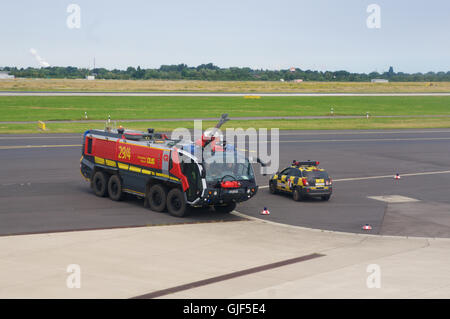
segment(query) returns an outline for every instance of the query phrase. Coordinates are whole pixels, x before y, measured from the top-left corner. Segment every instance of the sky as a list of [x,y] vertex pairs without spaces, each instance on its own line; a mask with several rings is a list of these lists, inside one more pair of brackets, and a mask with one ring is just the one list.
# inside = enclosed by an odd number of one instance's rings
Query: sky
[[[55,66],[71,66],[92,68],[95,56],[96,67],[124,69],[129,66],[145,68],[157,68],[163,64],[176,64],[183,63],[192,66],[211,62],[221,67],[247,67],[277,70],[296,66],[301,69],[360,72],[385,71],[392,65],[395,72],[407,72],[450,71],[450,1],[446,0],[313,0],[228,0],[224,1],[208,0],[145,0],[109,1],[99,0],[46,0],[34,1],[15,0],[0,2],[0,66],[35,67],[48,65]],[[377,4],[380,10],[378,16],[366,11],[371,4]],[[80,11],[67,10],[74,3]],[[368,17],[374,24],[367,24]],[[73,14],[79,12],[79,19]]]

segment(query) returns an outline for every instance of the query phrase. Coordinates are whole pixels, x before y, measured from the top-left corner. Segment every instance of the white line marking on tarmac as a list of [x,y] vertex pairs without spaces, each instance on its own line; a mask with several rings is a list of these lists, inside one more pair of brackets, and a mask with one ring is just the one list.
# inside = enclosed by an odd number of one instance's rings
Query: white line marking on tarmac
[[[333,182],[358,181],[359,180],[382,179],[385,178],[394,178],[393,174],[389,175],[374,176],[364,177],[357,177],[351,178],[337,179],[333,179]],[[401,174],[402,177],[409,176],[433,175],[436,174],[446,174],[450,173],[450,169],[445,171],[437,171],[429,172],[411,173]],[[267,185],[263,186],[260,186],[259,189],[266,188],[270,187]]]
[[403,130],[395,131],[382,131],[384,130],[376,131],[348,131],[342,130],[344,131],[329,130],[331,131],[313,132],[298,132],[280,131],[280,135],[286,136],[291,135],[351,135],[374,134],[414,134],[443,133],[450,133],[450,130],[446,130],[414,131],[401,131]]
[[0,146],[0,150],[13,149],[20,149],[39,148],[51,148],[70,147],[81,147],[81,144],[76,144],[72,145],[31,145],[13,146]]
[[[280,136],[310,135],[354,135],[383,134],[422,134],[445,133],[450,133],[450,130],[420,131],[385,131],[382,130],[378,131],[350,131],[336,131],[314,132],[300,132],[280,131]],[[81,138],[81,133],[80,135],[64,136],[41,136],[43,135],[35,136],[17,136],[5,137],[7,136],[0,137],[0,140],[12,140],[16,139],[20,140],[27,139],[70,139]]]
[[316,140],[300,140],[284,141],[280,141],[280,143],[305,143],[326,142],[356,142],[389,141],[421,141],[442,140],[450,140],[450,137],[437,137],[433,138],[431,137],[429,138],[385,138],[363,139],[338,139]]
[[72,139],[81,138],[81,133],[80,135],[74,136],[20,136],[4,137],[0,137],[0,140],[12,140],[35,139]]
[[368,198],[372,199],[389,203],[397,203],[414,202],[418,202],[419,200],[412,198],[404,196],[398,195],[384,195],[380,196],[368,196]]

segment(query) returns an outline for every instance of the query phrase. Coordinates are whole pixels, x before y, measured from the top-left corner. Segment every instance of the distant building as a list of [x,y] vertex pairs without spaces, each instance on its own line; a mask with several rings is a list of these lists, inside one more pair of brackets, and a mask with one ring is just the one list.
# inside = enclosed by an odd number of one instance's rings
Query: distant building
[[296,71],[295,67],[292,67],[288,70],[291,72],[295,72]]
[[0,79],[13,79],[16,77],[13,75],[9,75],[9,73],[4,71],[0,71]]
[[293,82],[298,83],[304,82],[303,81],[303,79],[294,79]]
[[87,78],[85,79],[90,80],[95,80],[95,76],[93,75],[89,75],[85,77]]
[[390,81],[386,79],[372,79],[371,82],[374,83],[387,83]]

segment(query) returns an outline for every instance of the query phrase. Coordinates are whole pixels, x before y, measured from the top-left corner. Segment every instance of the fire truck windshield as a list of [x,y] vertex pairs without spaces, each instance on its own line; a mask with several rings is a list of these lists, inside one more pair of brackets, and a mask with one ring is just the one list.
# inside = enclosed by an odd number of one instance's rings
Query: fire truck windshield
[[207,182],[214,182],[230,180],[254,180],[254,175],[252,167],[248,160],[244,157],[235,153],[221,152],[217,152],[214,154],[209,156],[205,156],[204,169],[205,167],[206,178]]

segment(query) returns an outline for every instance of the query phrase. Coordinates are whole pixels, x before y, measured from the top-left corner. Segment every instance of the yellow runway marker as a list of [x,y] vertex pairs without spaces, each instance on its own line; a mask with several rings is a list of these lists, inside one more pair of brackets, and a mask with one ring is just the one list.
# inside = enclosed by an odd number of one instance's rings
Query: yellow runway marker
[[80,147],[83,145],[79,144],[75,144],[73,145],[27,145],[9,146],[0,146],[0,150],[13,149],[21,149],[40,148],[53,148],[72,147]]
[[43,130],[43,131],[47,130],[46,128],[46,124],[44,122],[40,121],[38,121],[38,125],[39,129]]

